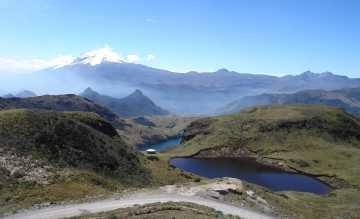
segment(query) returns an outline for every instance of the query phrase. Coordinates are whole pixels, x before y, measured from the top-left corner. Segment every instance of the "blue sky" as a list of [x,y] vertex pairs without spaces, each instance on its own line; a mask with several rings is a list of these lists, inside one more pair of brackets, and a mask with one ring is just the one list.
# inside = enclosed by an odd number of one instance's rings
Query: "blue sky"
[[[195,0],[173,0],[169,1],[133,0],[104,1],[86,0],[0,0],[0,60],[8,60],[3,66],[3,72],[9,62],[13,65],[36,59],[43,61],[54,59],[60,55],[77,56],[83,52],[108,45],[121,54],[135,54],[140,57],[139,62],[148,65],[183,72],[192,70],[201,71],[212,71],[222,68],[249,73],[264,73],[276,75],[297,74],[307,70],[318,72],[330,71],[354,77],[360,77],[360,0],[265,0],[261,1],[251,0]],[[145,59],[150,54],[157,57],[151,61]]]

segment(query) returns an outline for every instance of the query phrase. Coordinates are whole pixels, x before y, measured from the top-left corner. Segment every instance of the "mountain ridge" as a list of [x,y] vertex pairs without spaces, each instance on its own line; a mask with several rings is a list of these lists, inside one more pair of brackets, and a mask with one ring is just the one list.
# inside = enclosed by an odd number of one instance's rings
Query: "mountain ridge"
[[323,90],[305,90],[290,94],[264,94],[253,96],[247,96],[240,99],[232,102],[228,104],[224,107],[218,110],[219,113],[234,113],[239,111],[244,108],[257,106],[279,104],[321,104],[343,108],[346,111],[355,115],[360,115],[360,87],[358,88],[351,88],[336,90],[329,91]]
[[[47,87],[48,93],[78,93],[86,87],[91,87],[102,92],[103,94],[117,98],[121,98],[135,89],[139,89],[148,95],[157,104],[170,111],[178,114],[195,115],[212,114],[219,108],[232,101],[244,96],[255,95],[263,93],[291,93],[307,89],[319,89],[332,90],[345,88],[360,87],[360,79],[337,75],[332,73],[326,72],[320,74],[308,72],[298,75],[289,75],[280,77],[262,74],[237,73],[237,72],[225,69],[220,69],[214,72],[201,72],[179,73],[135,63],[125,62],[114,62],[106,60],[101,60],[99,64],[94,65],[81,63],[74,63],[60,67],[48,69],[26,76],[32,80],[44,84],[43,87]],[[29,84],[27,88],[41,93],[36,90],[38,86]],[[64,84],[64,88],[59,88],[54,84]],[[22,78],[21,81],[29,81]]]
[[64,95],[47,95],[25,98],[17,98],[19,97],[11,98],[0,98],[0,110],[13,109],[22,109],[20,108],[29,109],[38,109],[58,111],[77,111],[92,112],[96,113],[105,119],[110,122],[114,122],[118,120],[118,116],[112,112],[108,109],[93,102],[85,98],[72,94],[66,94]]
[[89,87],[83,91],[80,95],[93,101],[99,104],[107,107],[117,114],[118,116],[123,117],[134,117],[143,116],[164,115],[168,115],[169,112],[161,108],[154,103],[151,99],[146,96],[138,89],[137,89],[129,95],[123,98],[116,98],[109,96],[100,94]]

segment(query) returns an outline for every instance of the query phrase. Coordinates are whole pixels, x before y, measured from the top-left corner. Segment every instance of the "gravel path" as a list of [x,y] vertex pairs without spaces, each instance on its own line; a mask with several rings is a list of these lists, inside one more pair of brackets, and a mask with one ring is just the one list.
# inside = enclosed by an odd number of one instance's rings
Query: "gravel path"
[[169,193],[159,190],[160,191],[146,192],[140,192],[125,197],[117,198],[113,198],[102,200],[85,203],[54,206],[52,206],[45,208],[33,210],[29,210],[5,217],[7,219],[52,219],[76,216],[85,213],[95,213],[114,210],[120,208],[130,207],[136,205],[141,205],[159,202],[188,202],[206,206],[213,208],[226,214],[230,214],[238,216],[248,219],[267,219],[272,217],[247,209],[224,203],[216,200],[195,196],[184,195],[173,193]]

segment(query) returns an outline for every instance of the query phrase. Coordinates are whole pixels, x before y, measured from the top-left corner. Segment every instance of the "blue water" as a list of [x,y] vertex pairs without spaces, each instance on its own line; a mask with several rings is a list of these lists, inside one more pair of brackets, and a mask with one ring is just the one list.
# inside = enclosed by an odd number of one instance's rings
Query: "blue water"
[[139,149],[141,150],[154,149],[158,151],[162,151],[169,148],[173,147],[180,144],[181,140],[181,137],[175,137],[177,138],[172,138],[165,141],[161,142],[157,144],[151,145],[140,146]]
[[[233,177],[266,187],[274,191],[290,191],[309,192],[319,194],[327,194],[331,189],[325,184],[315,178],[301,174],[291,173],[268,167],[251,160],[224,158],[175,158],[170,161],[172,165],[185,171],[209,178],[228,177]],[[180,144],[181,137],[173,138],[157,144],[140,147],[139,150],[145,150],[150,148],[162,151]]]
[[228,177],[233,177],[266,187],[274,191],[290,191],[309,192],[319,194],[325,194],[331,190],[327,185],[316,179],[302,174],[290,173],[265,166],[255,162],[256,161],[222,158],[208,158],[204,159],[196,158],[175,158],[170,161],[172,165],[185,171],[209,178]]

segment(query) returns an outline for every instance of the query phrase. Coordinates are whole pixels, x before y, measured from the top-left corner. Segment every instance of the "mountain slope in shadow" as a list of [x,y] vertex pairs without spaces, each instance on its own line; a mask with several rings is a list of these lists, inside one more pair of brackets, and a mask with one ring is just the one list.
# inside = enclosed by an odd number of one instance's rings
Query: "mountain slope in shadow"
[[121,99],[99,94],[95,91],[90,88],[88,88],[80,95],[93,101],[98,104],[102,105],[110,109],[114,112],[121,117],[132,117],[143,116],[164,115],[168,115],[169,112],[156,105],[151,99],[146,96],[139,90],[135,90],[133,93],[126,97]]

